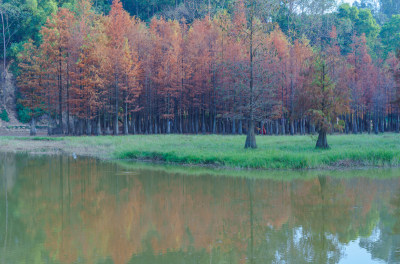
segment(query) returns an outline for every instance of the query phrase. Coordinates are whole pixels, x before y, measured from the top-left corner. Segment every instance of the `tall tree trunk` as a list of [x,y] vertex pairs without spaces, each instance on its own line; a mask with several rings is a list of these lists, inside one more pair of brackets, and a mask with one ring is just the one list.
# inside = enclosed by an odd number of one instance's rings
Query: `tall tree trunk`
[[36,136],[37,132],[35,120],[35,117],[32,117],[31,121],[30,132],[30,136]]
[[202,123],[201,128],[202,130],[202,134],[205,134],[206,133],[206,129],[205,114],[205,110],[202,110]]
[[149,116],[145,116],[143,119],[143,122],[144,134],[147,134],[145,135],[149,134],[149,128],[148,130],[149,126]]
[[191,113],[190,117],[189,115],[191,127],[191,133],[193,133],[194,135],[195,131],[194,118],[194,112],[192,109]]
[[138,113],[137,120],[137,126],[138,134],[141,134],[142,132],[141,117],[140,113],[139,115]]
[[269,134],[272,135],[273,135],[274,131],[273,133],[273,123],[271,120],[269,123],[270,130],[269,128]]
[[83,135],[84,127],[85,126],[84,121],[85,120],[81,119],[79,121],[79,135]]
[[159,118],[158,115],[155,119],[155,123],[154,134],[158,134],[159,130],[158,132],[159,128]]
[[70,104],[69,99],[70,101],[69,94],[70,79],[69,72],[69,63],[67,63],[67,76],[66,93],[66,97],[67,111],[66,115],[67,123],[67,135],[71,134],[70,133]]
[[255,130],[254,109],[254,93],[253,88],[254,85],[253,60],[254,53],[253,48],[253,41],[254,27],[253,23],[254,15],[254,1],[251,2],[250,24],[250,84],[249,82],[250,88],[250,100],[249,104],[250,108],[250,117],[245,145],[245,148],[253,148],[253,149],[257,148],[255,135],[254,128]]
[[106,134],[109,135],[111,134],[110,124],[111,122],[110,118],[110,114],[107,113],[107,117],[106,120],[107,118],[106,130]]
[[62,85],[62,59],[61,61],[62,56],[61,51],[61,46],[59,49],[59,74],[58,78],[59,84],[59,127],[61,131],[62,134],[63,132],[63,119],[62,114],[63,116],[62,109],[62,94],[63,90]]
[[127,135],[129,134],[128,127],[128,107],[126,102],[125,101],[124,116],[124,134]]
[[49,136],[52,135],[52,131],[53,121],[51,116],[49,113],[48,118],[48,124],[47,133]]
[[294,120],[291,120],[290,123],[290,134],[293,135],[295,134],[295,127]]
[[212,128],[212,133],[215,134],[217,133],[216,128],[217,127],[216,122],[216,113],[214,112],[212,119],[213,120],[212,123],[213,121]]
[[190,133],[189,124],[189,117],[190,119],[189,115],[186,115],[186,116],[183,121],[184,131],[184,133]]
[[369,135],[371,132],[371,116],[369,112],[366,117],[366,121],[367,131]]
[[4,19],[4,15],[3,10],[0,10],[0,12],[2,23],[2,28],[3,46],[3,69],[1,77],[2,81],[1,86],[0,97],[1,95],[1,102],[4,107],[6,102],[5,99],[5,90],[6,72],[6,65],[7,61],[6,46],[6,28]]
[[254,120],[250,120],[249,123],[249,128],[247,132],[247,135],[245,144],[245,148],[253,148],[253,149],[257,148],[255,134],[254,129],[255,131],[255,124]]
[[299,119],[294,121],[294,133],[295,135],[299,134],[302,135],[306,133],[306,131],[303,131],[302,121],[303,119],[301,118]]
[[195,121],[194,119],[195,123],[195,133],[198,134],[199,128],[199,114],[197,109],[195,112]]
[[345,117],[345,133],[348,134],[349,132],[349,124],[348,119],[348,115],[346,112]]
[[171,133],[171,127],[170,126],[171,122],[169,118],[166,120],[167,124],[167,132],[166,130],[167,134],[169,134]]
[[179,133],[182,134],[183,134],[183,125],[182,120],[183,122],[183,117],[181,113],[179,116]]
[[116,76],[115,78],[115,108],[114,129],[114,135],[119,135],[119,123],[118,119],[119,107],[118,101],[119,97],[118,80]]
[[352,123],[353,127],[353,134],[357,134],[358,133],[358,129],[357,122],[358,124],[357,119],[357,113],[356,111],[354,115],[353,113]]
[[318,139],[316,144],[316,148],[319,149],[328,149],[329,147],[327,140],[327,132],[325,130],[321,129],[319,131]]
[[379,125],[378,114],[376,110],[375,109],[374,120],[374,132],[375,134],[379,134]]
[[79,135],[83,135],[84,131],[84,120],[83,119],[79,119]]
[[146,134],[153,134],[153,117],[154,116],[150,115],[147,121],[147,130]]
[[72,129],[72,133],[75,137],[76,136],[78,132],[77,129],[77,118],[75,117],[73,117],[72,122],[73,126]]
[[178,126],[179,122],[178,117],[179,117],[178,112],[178,100],[176,99],[174,99],[174,117],[173,121],[174,119],[173,133],[177,134],[178,132],[179,127]]
[[86,133],[87,135],[91,135],[92,133],[92,120],[88,119],[87,118],[86,125]]
[[131,120],[132,126],[132,133],[135,134],[137,133],[136,128],[136,124],[137,120],[136,116],[132,113],[131,119],[132,121]]
[[[107,126],[107,122],[106,113],[105,111],[103,114],[103,129],[105,130]],[[105,133],[106,134],[107,134],[106,130]]]
[[96,135],[99,136],[102,134],[101,127],[101,116],[99,112],[97,119],[97,122]]

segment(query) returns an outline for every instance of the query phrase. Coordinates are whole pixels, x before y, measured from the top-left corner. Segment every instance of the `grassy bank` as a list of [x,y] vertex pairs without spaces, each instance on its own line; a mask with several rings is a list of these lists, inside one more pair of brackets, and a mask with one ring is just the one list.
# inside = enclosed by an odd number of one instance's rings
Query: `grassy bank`
[[204,177],[208,176],[223,177],[233,177],[255,179],[268,179],[282,181],[290,181],[299,179],[303,180],[308,179],[314,179],[320,177],[327,177],[342,178],[344,179],[361,177],[375,179],[385,179],[398,178],[400,174],[400,167],[387,167],[383,168],[379,167],[366,167],[365,169],[355,168],[342,169],[338,168],[322,169],[310,169],[294,170],[290,169],[278,170],[262,170],[254,169],[244,170],[217,168],[201,166],[183,166],[176,164],[156,164],[149,162],[136,162],[121,160],[115,161],[115,163],[128,172],[135,171],[135,172],[139,171],[145,175],[149,175],[155,172],[167,175],[174,175]]
[[337,135],[328,137],[331,150],[315,150],[315,139],[308,136],[263,136],[257,137],[258,150],[246,150],[243,147],[246,136],[193,135],[155,135],[88,137],[32,138],[0,137],[0,149],[8,151],[43,153],[70,153],[74,152],[81,155],[110,159],[139,159],[154,160],[166,162],[202,165],[209,165],[236,168],[260,168],[264,169],[287,168],[292,169],[303,168],[352,167],[375,166],[400,166],[400,134],[385,134],[381,135]]

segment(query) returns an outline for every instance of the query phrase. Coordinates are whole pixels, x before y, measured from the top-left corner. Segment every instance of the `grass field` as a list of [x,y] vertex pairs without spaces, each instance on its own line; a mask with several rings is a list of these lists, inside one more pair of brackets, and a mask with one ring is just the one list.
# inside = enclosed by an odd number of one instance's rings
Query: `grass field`
[[235,168],[259,168],[266,169],[279,168],[294,169],[340,167],[389,166],[400,166],[400,135],[396,134],[370,135],[336,135],[328,136],[328,141],[332,149],[327,150],[318,150],[314,148],[316,139],[309,136],[257,136],[258,150],[244,149],[245,136],[197,135],[152,135],[83,137],[48,137],[34,138],[0,137],[0,148],[5,151],[44,153],[70,153],[74,152],[80,155],[90,156],[108,159],[140,159],[155,160],[165,162],[204,165],[210,165]]

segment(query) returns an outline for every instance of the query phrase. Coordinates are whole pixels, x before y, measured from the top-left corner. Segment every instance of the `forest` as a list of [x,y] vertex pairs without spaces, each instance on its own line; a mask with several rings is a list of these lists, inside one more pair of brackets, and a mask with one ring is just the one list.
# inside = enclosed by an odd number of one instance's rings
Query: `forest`
[[70,135],[202,133],[221,134],[247,134],[245,148],[257,148],[255,134],[273,135],[318,134],[317,147],[328,148],[327,133],[380,133],[400,130],[399,117],[400,55],[398,51],[400,40],[400,9],[398,1],[382,0],[378,3],[367,0],[353,4],[339,4],[335,1],[271,0],[203,1],[197,0],[177,1],[156,1],[152,4],[140,0],[107,2],[81,0],[70,2],[34,1],[37,16],[30,16],[26,6],[17,11],[17,1],[2,3],[0,9],[3,28],[2,35],[4,70],[8,61],[16,75],[19,94],[18,104],[20,117],[31,122],[31,135],[36,134],[35,121],[44,115],[49,119],[48,134],[66,134]]

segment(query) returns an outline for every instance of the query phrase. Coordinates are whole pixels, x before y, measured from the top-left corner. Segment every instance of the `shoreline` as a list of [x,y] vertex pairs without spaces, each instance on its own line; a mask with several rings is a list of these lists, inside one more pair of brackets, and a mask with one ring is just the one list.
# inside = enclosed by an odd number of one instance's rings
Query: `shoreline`
[[[312,148],[313,142],[305,136],[256,137],[262,147],[255,150],[246,150],[241,148],[244,136],[187,135],[131,136],[114,137],[110,136],[92,137],[16,137],[0,136],[0,152],[6,152],[51,155],[73,155],[96,158],[101,160],[148,163],[162,165],[170,165],[182,167],[201,167],[205,168],[243,171],[252,170],[258,171],[281,170],[296,170],[300,171],[317,170],[337,170],[387,168],[400,168],[400,135],[396,134],[375,136],[367,135],[353,136],[343,135],[331,136],[337,143],[332,145],[332,150],[316,150]],[[357,144],[365,144],[365,140],[374,144],[374,139],[370,139],[370,137],[390,145],[391,149],[383,145],[379,148],[364,146],[364,150],[359,150]],[[353,146],[349,145],[346,141],[352,142]],[[276,150],[272,149],[271,145],[275,145]]]

